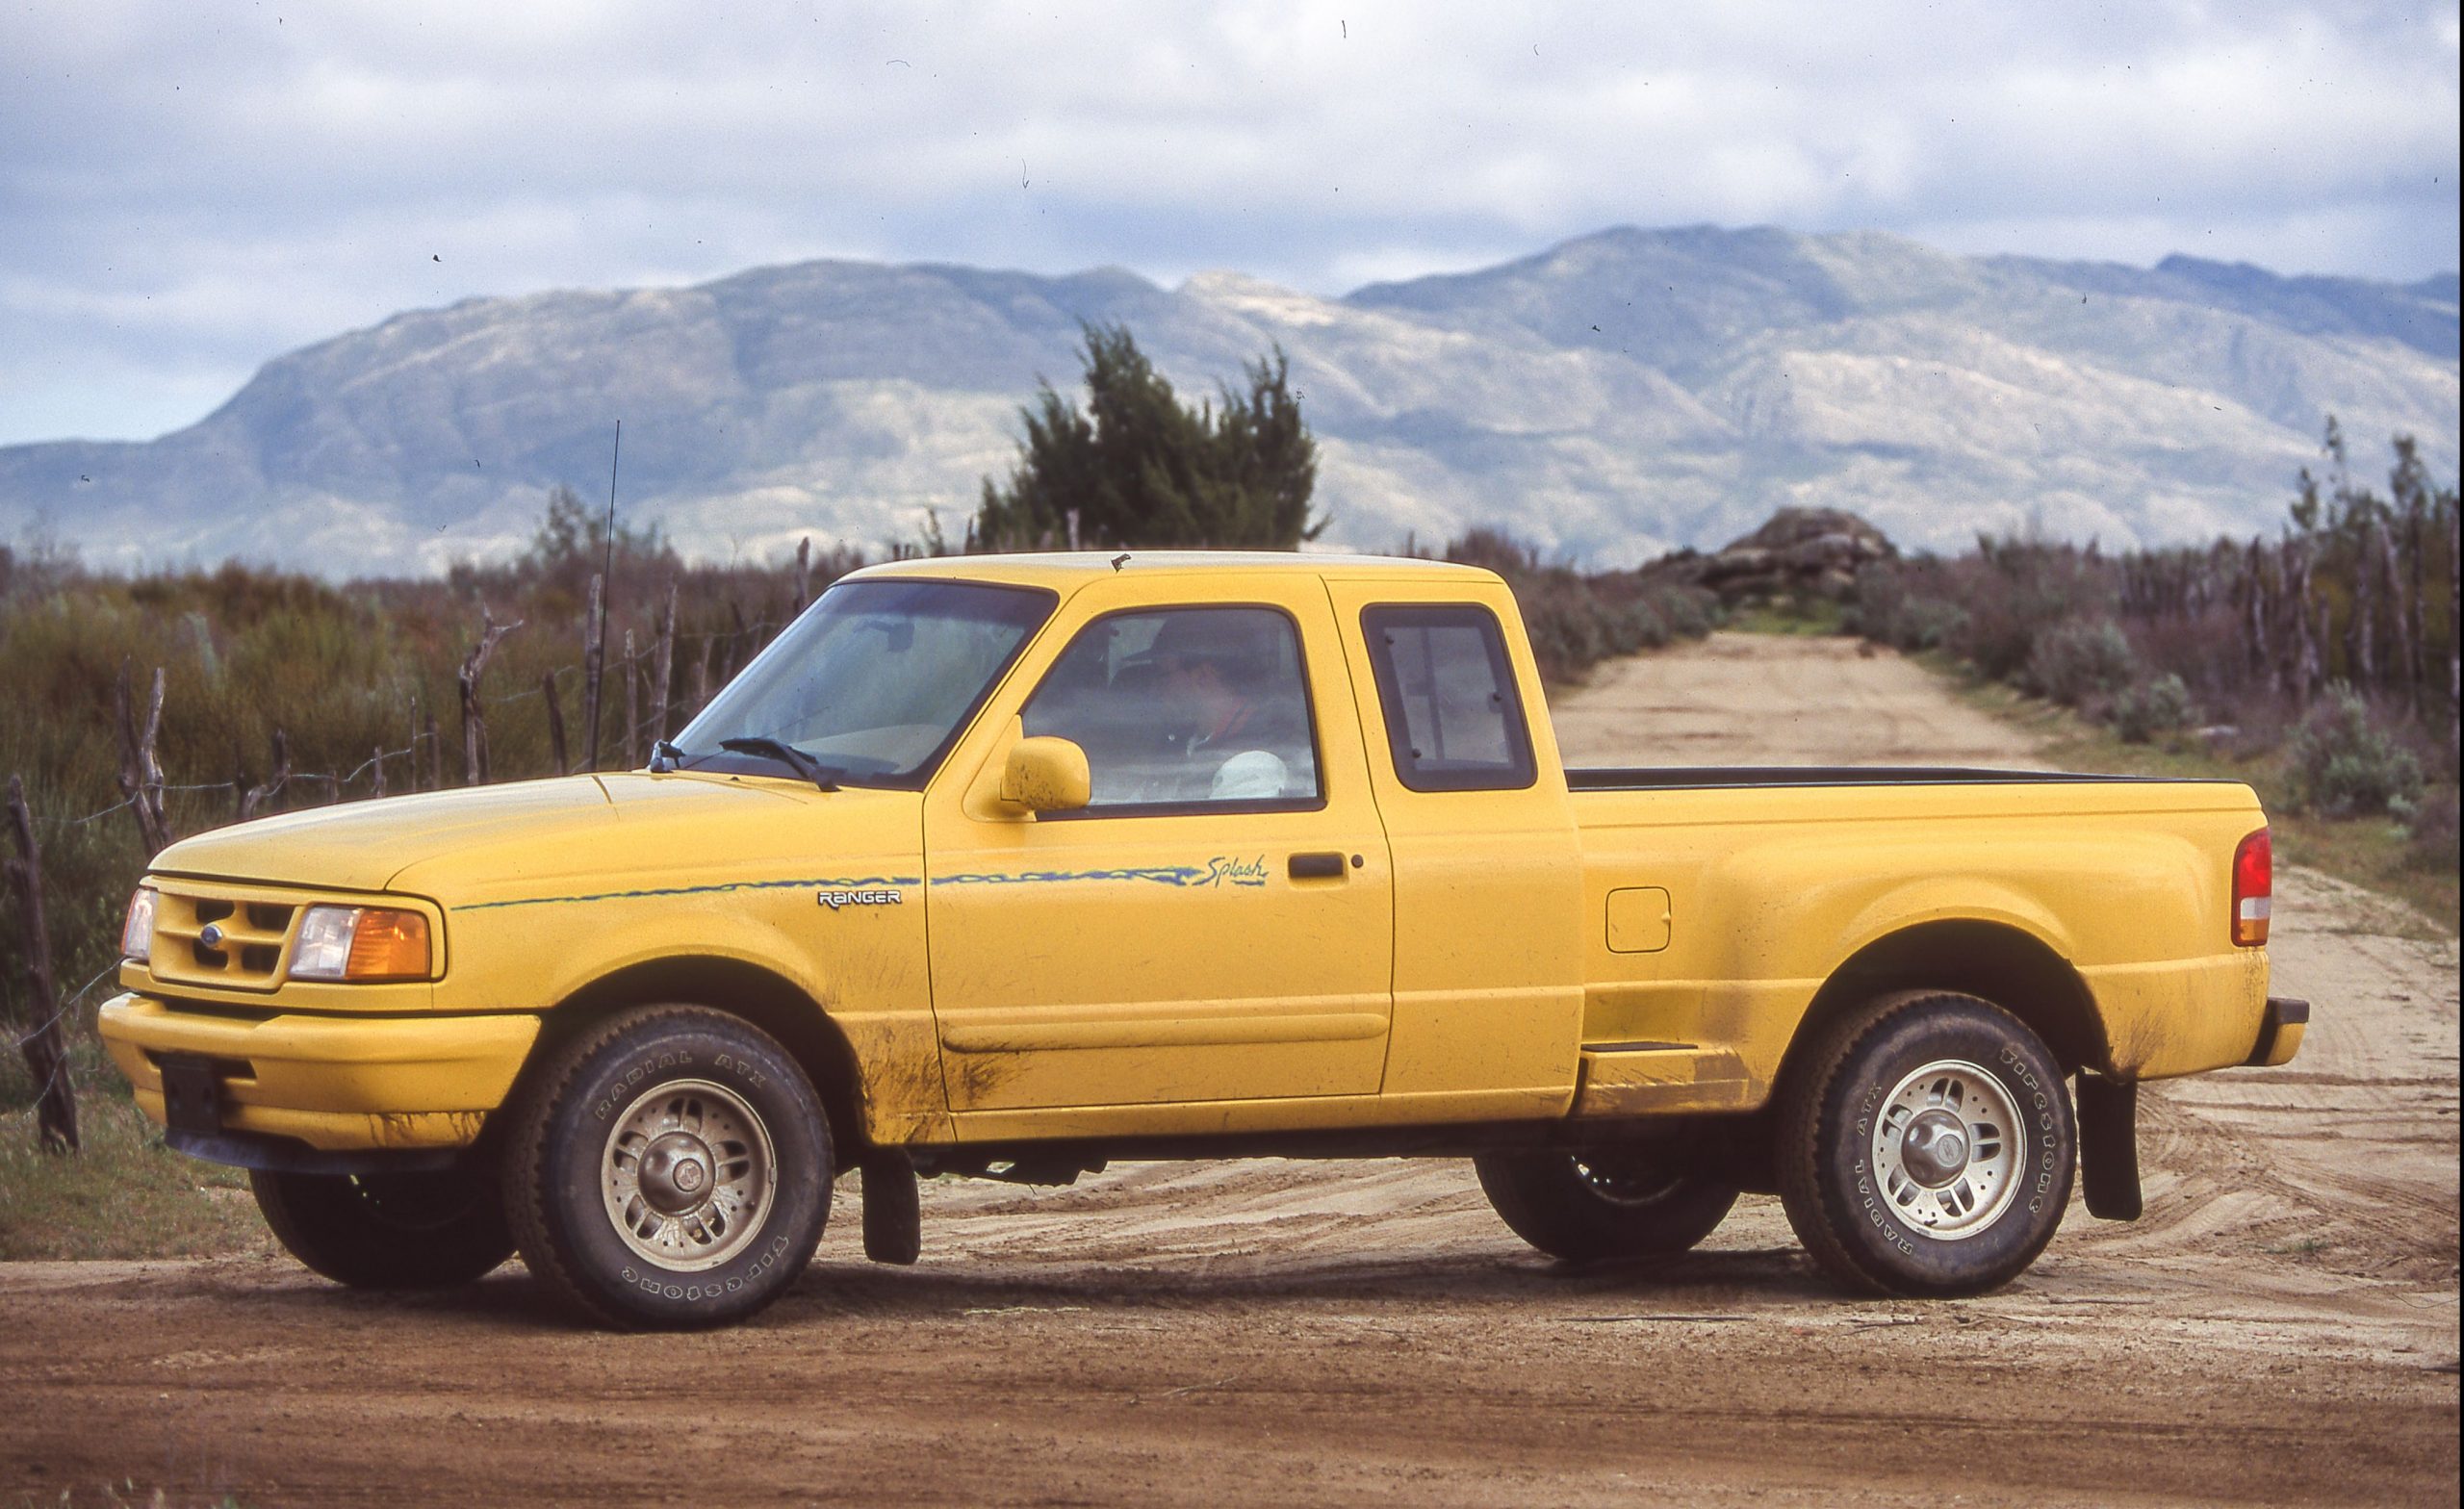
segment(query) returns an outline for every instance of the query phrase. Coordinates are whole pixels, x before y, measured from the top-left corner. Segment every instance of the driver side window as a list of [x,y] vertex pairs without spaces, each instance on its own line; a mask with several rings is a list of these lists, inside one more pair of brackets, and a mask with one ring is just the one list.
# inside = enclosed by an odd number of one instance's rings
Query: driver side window
[[1091,816],[1181,810],[1266,810],[1315,807],[1322,802],[1312,721],[1296,634],[1289,617],[1273,609],[1223,606],[1116,614],[1095,621],[1074,637],[1022,711],[1025,734],[1067,738],[1085,750],[1092,779]]

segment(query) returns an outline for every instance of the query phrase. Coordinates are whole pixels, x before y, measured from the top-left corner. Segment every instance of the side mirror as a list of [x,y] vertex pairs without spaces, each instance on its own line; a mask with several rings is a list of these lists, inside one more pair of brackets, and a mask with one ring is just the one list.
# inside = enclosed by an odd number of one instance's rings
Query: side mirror
[[1091,796],[1091,775],[1085,752],[1071,740],[1048,736],[1023,738],[1009,750],[998,792],[1003,803],[1033,812],[1071,810],[1086,806]]

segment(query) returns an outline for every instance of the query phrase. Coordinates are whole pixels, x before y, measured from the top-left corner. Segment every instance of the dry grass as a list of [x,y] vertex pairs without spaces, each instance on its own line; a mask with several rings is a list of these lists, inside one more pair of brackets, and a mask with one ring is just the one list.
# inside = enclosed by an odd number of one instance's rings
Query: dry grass
[[271,1250],[272,1242],[250,1196],[244,1172],[194,1160],[163,1147],[160,1133],[124,1093],[88,1089],[78,1097],[82,1152],[68,1157],[38,1151],[31,1108],[0,1112],[0,1261],[174,1258]]

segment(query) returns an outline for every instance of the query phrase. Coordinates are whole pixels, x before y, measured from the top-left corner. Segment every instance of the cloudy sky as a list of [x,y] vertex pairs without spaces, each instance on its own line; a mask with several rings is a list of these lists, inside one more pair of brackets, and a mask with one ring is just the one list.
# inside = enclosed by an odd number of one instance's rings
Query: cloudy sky
[[1698,4],[1143,3],[690,5],[624,0],[129,3],[124,0],[0,0],[0,439],[147,437],[199,419],[273,354],[411,307],[562,286],[695,282],[756,265],[823,256],[956,261],[1054,271],[1118,263],[1164,281],[1227,266],[1316,292],[1498,261],[1613,223],[1776,223],[1806,231],[1882,227],[1950,248],[2150,262],[2173,250],[2293,270],[2413,279],[2457,265],[2457,6],[1961,3],[1708,0]]

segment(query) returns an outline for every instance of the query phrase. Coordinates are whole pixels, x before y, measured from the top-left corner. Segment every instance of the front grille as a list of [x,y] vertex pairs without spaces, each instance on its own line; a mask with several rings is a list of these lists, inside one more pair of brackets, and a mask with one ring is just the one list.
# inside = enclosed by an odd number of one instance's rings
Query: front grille
[[173,881],[159,883],[151,969],[156,977],[167,982],[269,991],[281,983],[299,907],[222,892],[209,884]]

